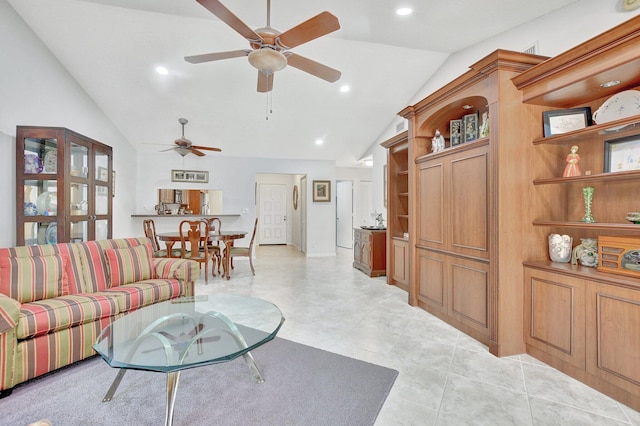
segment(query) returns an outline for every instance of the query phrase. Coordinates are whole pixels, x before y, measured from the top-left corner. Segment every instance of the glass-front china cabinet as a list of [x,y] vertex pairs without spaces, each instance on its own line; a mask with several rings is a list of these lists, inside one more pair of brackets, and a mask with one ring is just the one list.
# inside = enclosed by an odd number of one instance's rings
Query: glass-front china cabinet
[[106,239],[112,237],[112,199],[113,191],[112,148],[108,146],[65,128],[51,127],[18,126],[16,133],[16,207],[17,245],[51,244]]

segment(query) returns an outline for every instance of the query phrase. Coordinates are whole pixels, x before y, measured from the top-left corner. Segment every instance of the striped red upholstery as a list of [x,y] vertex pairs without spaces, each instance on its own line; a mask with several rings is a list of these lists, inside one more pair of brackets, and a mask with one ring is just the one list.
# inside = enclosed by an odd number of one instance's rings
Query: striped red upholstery
[[105,252],[109,274],[109,288],[154,278],[154,271],[152,263],[153,252],[150,244],[133,247],[114,249],[107,249]]
[[22,303],[57,297],[68,293],[69,289],[65,269],[69,259],[65,256],[56,254],[50,255],[18,258],[14,257],[0,257],[0,292]]
[[120,312],[117,302],[113,298],[97,294],[86,294],[82,295],[71,295],[22,304],[20,311],[20,318],[18,323],[17,334],[18,339],[25,339],[53,332],[62,329],[112,316]]
[[112,288],[98,294],[106,295],[117,296],[118,305],[121,312],[127,312],[159,302],[171,299],[181,295],[182,285],[176,279],[154,279]]

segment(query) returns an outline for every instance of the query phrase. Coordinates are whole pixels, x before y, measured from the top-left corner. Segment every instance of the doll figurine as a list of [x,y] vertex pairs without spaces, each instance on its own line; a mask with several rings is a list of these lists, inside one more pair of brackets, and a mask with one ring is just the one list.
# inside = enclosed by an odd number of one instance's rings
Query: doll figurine
[[567,164],[564,170],[563,177],[581,176],[581,172],[579,168],[578,163],[580,160],[580,156],[577,154],[578,146],[573,145],[570,152],[565,159]]

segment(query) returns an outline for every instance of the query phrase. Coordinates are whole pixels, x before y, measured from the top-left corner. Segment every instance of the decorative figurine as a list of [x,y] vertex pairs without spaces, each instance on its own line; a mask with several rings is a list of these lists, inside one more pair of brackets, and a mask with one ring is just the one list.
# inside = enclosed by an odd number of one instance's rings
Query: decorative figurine
[[565,159],[567,164],[564,170],[563,177],[581,176],[581,172],[579,168],[578,163],[580,160],[580,156],[577,154],[578,146],[573,145],[570,152]]
[[577,264],[579,259],[581,266],[592,267],[597,267],[598,261],[598,250],[597,239],[585,238],[580,240],[582,243],[574,248],[571,260],[571,264]]
[[480,138],[484,138],[489,136],[489,120],[488,113],[486,110],[482,115],[482,121],[481,126],[479,132],[479,136]]
[[444,138],[439,131],[440,130],[436,130],[434,138],[432,140],[432,152],[436,153],[439,152],[443,151],[445,147],[445,142]]

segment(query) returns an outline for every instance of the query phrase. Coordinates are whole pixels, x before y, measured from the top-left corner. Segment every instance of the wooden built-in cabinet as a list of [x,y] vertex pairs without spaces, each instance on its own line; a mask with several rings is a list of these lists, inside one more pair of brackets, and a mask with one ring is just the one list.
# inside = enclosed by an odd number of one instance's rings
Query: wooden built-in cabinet
[[[561,370],[636,409],[640,409],[640,370],[638,366],[640,350],[640,279],[632,277],[601,272],[594,268],[551,262],[548,256],[547,236],[552,233],[567,234],[573,237],[574,247],[583,238],[598,238],[602,236],[640,237],[640,226],[625,221],[626,213],[639,210],[640,170],[604,173],[606,141],[631,136],[640,137],[640,115],[625,118],[543,138],[543,110],[589,107],[595,111],[614,94],[629,89],[640,90],[640,15],[606,32],[515,77],[513,81],[522,94],[523,102],[541,110],[533,117],[536,133],[532,138],[517,141],[518,145],[528,145],[534,148],[529,158],[530,180],[527,190],[528,225],[523,232],[528,241],[524,265],[525,313],[524,329],[527,352]],[[581,176],[562,178],[566,157],[573,145],[579,146]],[[596,223],[580,222],[585,212],[582,189],[587,186],[594,186],[593,213]],[[619,80],[619,85],[605,87],[601,84]]]
[[372,277],[378,277],[386,274],[386,230],[364,229],[354,228],[354,258],[353,267]]
[[380,144],[387,149],[387,272],[387,282],[408,291],[410,274],[408,245],[409,219],[409,155],[408,132],[405,131]]
[[16,245],[50,244],[112,238],[112,198],[113,176],[111,147],[65,128],[53,127],[16,126]]
[[[537,108],[522,103],[520,94],[510,79],[547,58],[538,56],[502,50],[498,50],[472,65],[469,71],[424,99],[400,112],[409,121],[408,138],[409,235],[408,244],[410,272],[409,303],[425,309],[487,345],[492,354],[503,356],[524,352],[522,300],[523,256],[527,242],[521,231],[526,222],[528,178],[527,161],[534,147],[518,140],[533,137],[538,123],[531,123],[532,112],[537,112]],[[489,132],[481,135],[479,129],[466,142],[451,144],[450,121],[474,115],[480,127],[483,115],[488,116]],[[437,130],[445,139],[445,150],[432,152],[432,142]]]

